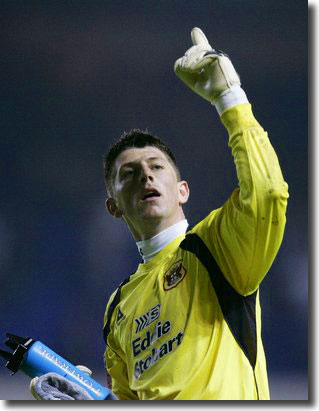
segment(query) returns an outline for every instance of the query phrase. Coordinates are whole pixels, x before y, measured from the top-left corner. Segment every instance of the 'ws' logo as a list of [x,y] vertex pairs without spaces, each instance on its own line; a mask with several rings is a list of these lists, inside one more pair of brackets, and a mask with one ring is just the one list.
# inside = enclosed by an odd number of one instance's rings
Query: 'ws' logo
[[140,332],[160,317],[160,304],[157,304],[157,305],[150,309],[147,313],[142,316],[135,319],[136,325],[137,323],[136,333]]

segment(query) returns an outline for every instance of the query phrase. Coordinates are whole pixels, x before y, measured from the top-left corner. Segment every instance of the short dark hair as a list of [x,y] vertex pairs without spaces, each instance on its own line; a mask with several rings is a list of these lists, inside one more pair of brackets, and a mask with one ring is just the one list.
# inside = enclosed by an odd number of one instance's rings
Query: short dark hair
[[104,173],[104,177],[106,188],[108,195],[112,196],[113,191],[114,171],[114,166],[116,159],[119,155],[121,153],[127,149],[132,148],[143,148],[147,146],[152,146],[157,148],[163,152],[171,163],[176,171],[177,179],[180,180],[180,173],[176,161],[175,156],[167,145],[167,144],[157,137],[149,133],[147,129],[143,131],[137,128],[134,128],[127,132],[124,132],[118,140],[108,148],[103,157]]

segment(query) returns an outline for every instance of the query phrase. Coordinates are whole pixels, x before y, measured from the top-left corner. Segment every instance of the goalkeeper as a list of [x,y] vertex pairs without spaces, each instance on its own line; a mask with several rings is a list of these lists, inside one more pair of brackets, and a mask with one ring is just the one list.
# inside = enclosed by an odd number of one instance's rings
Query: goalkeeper
[[[254,117],[251,107],[235,70],[227,55],[212,48],[202,31],[195,27],[191,34],[193,45],[175,64],[175,73],[189,88],[215,106],[229,136],[229,143],[235,163],[239,185],[221,208],[211,211],[209,215],[192,228],[189,227],[182,208],[190,196],[187,182],[182,180],[173,154],[164,142],[148,133],[137,129],[124,134],[107,152],[104,159],[105,178],[108,195],[106,206],[111,215],[125,221],[135,240],[143,261],[138,267],[113,293],[107,305],[104,324],[104,336],[106,344],[105,364],[112,381],[112,391],[119,400],[269,400],[266,363],[261,335],[261,310],[259,302],[259,286],[272,264],[281,244],[285,228],[288,187],[283,178],[277,157],[266,133]],[[193,135],[197,142],[201,136]]]

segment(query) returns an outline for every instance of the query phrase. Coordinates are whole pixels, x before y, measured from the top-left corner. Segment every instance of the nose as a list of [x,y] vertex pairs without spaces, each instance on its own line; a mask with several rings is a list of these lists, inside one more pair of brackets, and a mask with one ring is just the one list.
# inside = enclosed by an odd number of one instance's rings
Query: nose
[[153,181],[154,179],[154,177],[151,170],[147,167],[142,167],[141,170],[141,182],[144,183],[148,181]]

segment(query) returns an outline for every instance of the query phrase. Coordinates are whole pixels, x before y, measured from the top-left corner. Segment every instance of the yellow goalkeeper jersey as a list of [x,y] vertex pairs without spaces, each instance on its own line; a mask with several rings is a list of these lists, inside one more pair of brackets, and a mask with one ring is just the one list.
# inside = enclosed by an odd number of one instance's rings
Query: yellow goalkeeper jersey
[[266,133],[253,116],[250,104],[241,104],[226,111],[221,118],[229,134],[229,142],[235,162],[239,184],[225,204],[210,214],[184,235],[180,236],[148,262],[139,265],[137,271],[121,284],[111,297],[106,308],[104,324],[104,335],[106,343],[105,361],[107,370],[112,379],[112,391],[122,400],[269,400],[266,363],[261,336],[261,311],[259,301],[259,285],[269,269],[277,253],[283,238],[288,192],[288,187],[283,178],[277,157]]

